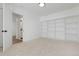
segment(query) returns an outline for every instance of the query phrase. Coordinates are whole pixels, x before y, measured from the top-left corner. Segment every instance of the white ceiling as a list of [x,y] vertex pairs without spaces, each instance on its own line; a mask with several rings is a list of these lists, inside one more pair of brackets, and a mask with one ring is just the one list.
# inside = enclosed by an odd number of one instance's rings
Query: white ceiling
[[39,16],[43,16],[54,13],[62,11],[76,7],[78,7],[79,5],[78,3],[47,3],[46,2],[45,7],[40,7],[39,8],[38,3],[19,3],[15,4],[12,4],[16,7],[22,7],[26,9],[28,11]]

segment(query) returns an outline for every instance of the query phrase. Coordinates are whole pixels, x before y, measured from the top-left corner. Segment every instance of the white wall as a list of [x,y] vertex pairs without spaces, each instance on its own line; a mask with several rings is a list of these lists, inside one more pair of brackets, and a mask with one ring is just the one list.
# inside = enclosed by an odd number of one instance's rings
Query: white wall
[[[45,37],[55,39],[65,40],[68,40],[79,41],[79,19],[78,21],[79,17],[79,7],[78,7],[71,9],[67,10],[57,13],[46,16],[41,17],[40,20],[41,24],[46,24],[44,27],[43,25],[43,29],[41,26],[42,29],[41,34],[42,32],[41,36],[44,37],[46,34],[47,36]],[[44,32],[42,31],[44,30],[47,32]],[[46,27],[46,28],[45,29],[45,27]],[[48,31],[46,31],[46,30],[47,30]]]
[[27,16],[26,20],[24,19],[23,23],[24,35],[24,41],[26,41],[34,39],[39,37],[39,30],[40,30],[39,26],[40,28],[39,23],[39,18],[36,16],[31,15],[27,14],[26,18]]
[[12,35],[15,36],[16,34],[16,15],[12,14],[12,18],[13,24],[13,28],[12,31],[13,29]]

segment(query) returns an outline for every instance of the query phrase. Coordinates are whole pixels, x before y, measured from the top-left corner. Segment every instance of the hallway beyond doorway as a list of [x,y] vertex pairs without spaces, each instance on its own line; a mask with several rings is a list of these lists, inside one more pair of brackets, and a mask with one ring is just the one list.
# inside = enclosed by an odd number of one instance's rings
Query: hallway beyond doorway
[[16,39],[16,36],[13,36],[12,43],[14,44],[22,42],[22,40],[18,39]]
[[12,40],[12,44],[14,44],[19,43],[23,41],[23,16],[18,14],[14,12],[12,15],[13,15],[13,29]]

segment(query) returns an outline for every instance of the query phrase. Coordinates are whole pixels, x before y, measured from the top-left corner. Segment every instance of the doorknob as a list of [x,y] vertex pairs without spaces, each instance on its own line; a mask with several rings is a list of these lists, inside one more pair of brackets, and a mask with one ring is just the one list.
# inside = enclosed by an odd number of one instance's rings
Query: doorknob
[[7,30],[2,30],[2,32],[7,32]]
[[4,30],[1,31],[4,32]]
[[4,31],[7,32],[7,30]]

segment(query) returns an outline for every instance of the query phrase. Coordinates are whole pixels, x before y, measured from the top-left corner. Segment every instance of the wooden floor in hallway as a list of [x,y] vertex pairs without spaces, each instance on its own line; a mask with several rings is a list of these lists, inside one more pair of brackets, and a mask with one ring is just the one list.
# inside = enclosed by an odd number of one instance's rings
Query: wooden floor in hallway
[[20,39],[16,39],[16,36],[13,36],[12,44],[13,42],[13,44],[20,43],[23,41]]
[[20,43],[23,41],[18,39],[13,39],[13,44]]
[[10,48],[3,53],[4,56],[79,56],[79,42],[68,41],[60,40],[44,39],[40,38],[42,39],[38,39],[32,40],[28,42],[24,42],[16,44],[15,44]]

